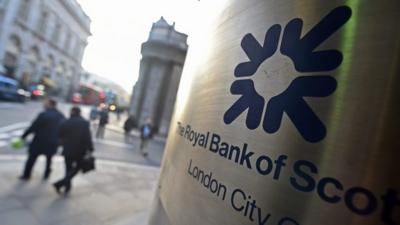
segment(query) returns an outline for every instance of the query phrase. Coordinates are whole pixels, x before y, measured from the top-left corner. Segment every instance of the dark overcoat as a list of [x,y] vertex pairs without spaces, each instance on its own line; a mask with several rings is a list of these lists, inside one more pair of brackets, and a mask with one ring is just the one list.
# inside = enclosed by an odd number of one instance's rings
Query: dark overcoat
[[93,145],[92,139],[90,131],[90,123],[84,119],[80,116],[73,116],[62,123],[60,127],[59,136],[61,144],[63,147],[63,155],[69,158],[78,160],[82,158],[86,153],[90,151],[90,152],[94,150]]
[[58,133],[59,127],[61,123],[65,118],[63,114],[56,109],[48,109],[43,112],[38,115],[38,116],[33,122],[30,127],[26,130],[22,136],[24,139],[30,134],[34,135],[33,139],[29,146],[29,152],[32,154],[39,154],[52,155],[57,152],[58,142]]

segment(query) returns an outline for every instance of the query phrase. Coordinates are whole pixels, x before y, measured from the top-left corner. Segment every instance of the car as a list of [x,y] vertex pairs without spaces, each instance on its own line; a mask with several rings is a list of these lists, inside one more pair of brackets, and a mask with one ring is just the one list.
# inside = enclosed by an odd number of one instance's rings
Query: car
[[31,94],[31,98],[34,99],[41,99],[46,96],[45,86],[41,84],[33,84],[35,85],[31,85],[29,89]]
[[30,98],[30,93],[19,87],[19,82],[11,78],[1,75],[0,76],[0,99],[2,100],[9,101],[24,102],[28,99]]

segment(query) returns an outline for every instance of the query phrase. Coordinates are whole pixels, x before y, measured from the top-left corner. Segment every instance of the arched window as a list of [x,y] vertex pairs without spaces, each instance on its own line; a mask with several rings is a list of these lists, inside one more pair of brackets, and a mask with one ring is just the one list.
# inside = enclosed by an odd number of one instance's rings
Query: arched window
[[48,56],[44,62],[43,67],[43,76],[46,76],[51,77],[51,72],[55,65],[54,61],[54,57],[52,55],[48,55]]
[[19,17],[25,21],[27,21],[29,16],[30,10],[29,12],[31,1],[29,0],[21,0],[20,2],[19,11],[18,13]]
[[49,55],[48,58],[48,64],[50,68],[53,68],[55,65],[55,61],[53,55]]
[[83,52],[86,46],[85,42],[79,41],[76,45],[74,51],[74,57],[75,57],[79,60],[81,60],[82,55],[83,57]]
[[34,46],[35,47],[32,47],[28,54],[27,60],[27,64],[25,66],[25,73],[29,75],[31,81],[36,82],[38,82],[39,81],[38,66],[40,62],[40,55],[38,47]]
[[57,22],[56,21],[56,25],[53,31],[52,35],[52,39],[53,43],[57,45],[59,41],[61,30],[61,23]]
[[68,29],[66,29],[66,38],[64,44],[64,49],[68,54],[70,51],[69,49],[71,44],[72,35],[71,31]]
[[6,47],[6,50],[4,59],[3,64],[6,70],[5,72],[8,76],[13,77],[15,76],[15,71],[17,64],[18,57],[20,56],[21,48],[21,44],[20,40],[16,35],[12,35],[9,40]]
[[32,47],[29,53],[28,57],[28,61],[37,63],[40,59],[40,55],[38,47],[34,46],[35,47]]
[[39,33],[43,35],[45,38],[46,36],[47,29],[48,23],[48,19],[49,15],[47,11],[42,11],[42,13],[38,21],[38,29]]
[[64,75],[65,71],[65,64],[62,60],[58,65],[56,69],[57,76],[62,77]]
[[70,74],[69,75],[72,81],[75,77],[75,68],[71,66],[69,72],[70,70]]

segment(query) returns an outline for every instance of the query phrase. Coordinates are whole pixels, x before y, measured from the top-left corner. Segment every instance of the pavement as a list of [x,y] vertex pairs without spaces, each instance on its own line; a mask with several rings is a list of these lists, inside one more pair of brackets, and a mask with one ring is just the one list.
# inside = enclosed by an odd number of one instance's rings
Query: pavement
[[[36,224],[43,225],[65,225],[69,224],[80,225],[103,225],[143,225],[147,224],[148,217],[157,182],[165,143],[165,139],[158,137],[149,144],[149,157],[143,157],[138,149],[139,143],[138,133],[134,131],[129,143],[125,142],[122,129],[123,118],[118,121],[115,115],[111,115],[104,139],[94,139],[96,162],[96,170],[87,174],[79,174],[74,181],[74,188],[68,197],[57,195],[53,189],[51,183],[61,178],[65,172],[62,156],[56,156],[53,165],[53,172],[49,181],[42,181],[42,173],[44,169],[44,159],[39,159],[35,166],[32,179],[28,182],[22,182],[17,179],[23,168],[26,157],[26,148],[17,151],[10,148],[10,141],[15,137],[20,136],[41,109],[41,104],[37,102],[29,102],[25,104],[7,103],[0,102],[0,225]],[[58,106],[66,115],[71,105],[62,103]],[[82,107],[83,115],[88,116],[89,107]],[[95,123],[92,127],[92,134],[96,130]]]
[[53,166],[53,173],[49,181],[42,181],[42,171],[44,171],[44,159],[40,160],[37,164],[31,180],[27,182],[17,180],[26,157],[20,156],[0,155],[0,225],[22,225],[26,224],[35,225],[138,225],[147,224],[148,216],[159,172],[157,168],[103,160],[98,160],[96,171],[85,174],[79,174],[73,182],[73,188],[69,196],[60,196],[54,190],[51,184],[64,176],[62,157],[57,157]]

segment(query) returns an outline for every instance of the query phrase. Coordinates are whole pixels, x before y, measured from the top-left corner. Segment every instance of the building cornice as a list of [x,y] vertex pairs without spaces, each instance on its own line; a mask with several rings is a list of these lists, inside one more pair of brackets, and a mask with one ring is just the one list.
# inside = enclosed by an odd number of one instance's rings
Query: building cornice
[[75,20],[79,25],[89,36],[92,35],[90,31],[90,18],[84,13],[83,9],[79,7],[78,9],[79,11],[80,9],[83,15],[83,16],[87,17],[88,21],[89,21],[88,24],[85,23],[79,14],[77,14],[75,10],[78,10],[72,6],[65,1],[67,0],[59,0],[60,3],[64,6],[67,11]]

